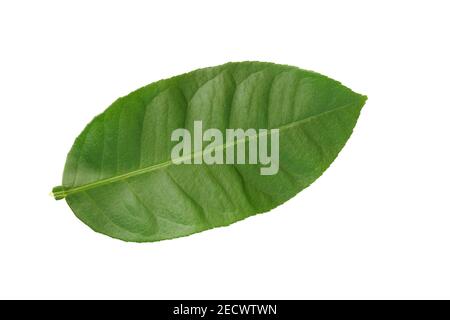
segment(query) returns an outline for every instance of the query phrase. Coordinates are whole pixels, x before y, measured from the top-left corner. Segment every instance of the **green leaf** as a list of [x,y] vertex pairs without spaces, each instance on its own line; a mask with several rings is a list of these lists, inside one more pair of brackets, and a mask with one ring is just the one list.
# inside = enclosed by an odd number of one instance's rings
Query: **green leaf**
[[[96,231],[126,241],[147,242],[180,237],[216,227],[228,225],[256,214],[268,211],[283,203],[308,186],[321,175],[336,157],[350,136],[366,98],[354,92],[335,81],[319,74],[289,66],[257,62],[238,62],[199,70],[153,83],[115,101],[106,111],[94,118],[77,138],[68,155],[64,171],[62,185],[53,189],[55,199],[64,198],[78,218]],[[279,129],[279,172],[273,175],[261,175],[261,165],[249,164],[174,164],[171,159],[171,150],[179,142],[171,140],[171,133],[178,128],[185,128],[192,132],[196,120],[202,120],[204,130],[215,127],[225,134],[225,129]],[[196,157],[191,152],[188,157]],[[250,139],[245,139],[246,146]]]

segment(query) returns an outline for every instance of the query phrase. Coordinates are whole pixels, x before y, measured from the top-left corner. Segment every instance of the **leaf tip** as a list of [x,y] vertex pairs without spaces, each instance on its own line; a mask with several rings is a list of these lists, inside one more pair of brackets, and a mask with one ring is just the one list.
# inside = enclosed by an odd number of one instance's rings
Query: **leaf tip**
[[366,103],[368,99],[368,96],[363,94],[358,94],[360,93],[356,94],[359,96],[357,102],[358,100],[358,104],[360,107],[360,109],[362,109]]

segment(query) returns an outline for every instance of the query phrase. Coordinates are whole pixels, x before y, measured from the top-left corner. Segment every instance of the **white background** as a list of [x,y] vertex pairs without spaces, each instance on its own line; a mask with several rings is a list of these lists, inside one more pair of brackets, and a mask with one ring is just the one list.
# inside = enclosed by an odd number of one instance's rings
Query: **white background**
[[[343,298],[450,298],[450,237],[449,172],[450,10],[448,1],[131,1],[19,1],[0,2],[0,103],[1,107],[0,298],[236,298]],[[60,184],[66,155],[75,138],[89,121],[117,98],[151,82],[202,67],[243,60],[271,61],[317,71],[340,81],[354,90],[369,97],[352,136],[338,158],[320,179],[287,203],[268,213],[250,218],[226,228],[215,229],[181,239],[145,244],[126,243],[93,232],[76,218],[64,201],[55,202],[49,194],[52,186]]]

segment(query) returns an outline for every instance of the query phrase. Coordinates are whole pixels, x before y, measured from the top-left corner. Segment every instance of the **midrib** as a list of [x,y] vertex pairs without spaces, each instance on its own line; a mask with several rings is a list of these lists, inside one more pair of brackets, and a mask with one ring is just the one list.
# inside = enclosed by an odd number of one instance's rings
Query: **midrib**
[[[79,186],[63,190],[52,192],[54,197],[60,199],[64,198],[69,195],[120,181],[133,177],[169,167],[174,164],[172,160],[168,160],[168,161],[131,171],[126,173],[103,179]],[[279,131],[283,131],[295,127],[319,117],[331,113],[357,105],[357,102],[353,102],[312,116],[278,127]],[[271,134],[270,128],[263,132],[264,133],[245,137],[244,139],[238,139],[233,141],[233,143],[226,143],[216,147],[220,150],[223,150],[232,146],[260,137]],[[204,150],[202,150],[173,160],[180,162],[190,159],[193,159],[203,154]]]

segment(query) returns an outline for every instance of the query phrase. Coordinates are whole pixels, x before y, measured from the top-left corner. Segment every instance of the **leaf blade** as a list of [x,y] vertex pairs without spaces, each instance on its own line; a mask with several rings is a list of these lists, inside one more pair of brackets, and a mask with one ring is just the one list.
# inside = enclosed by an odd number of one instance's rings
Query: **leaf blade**
[[[292,67],[265,63],[243,62],[202,69],[146,86],[117,101],[102,114],[94,119],[77,139],[68,157],[62,186],[54,189],[55,199],[64,198],[77,216],[96,231],[127,241],[154,241],[178,237],[235,222],[252,215],[273,209],[306,187],[321,175],[334,159],[349,137],[366,98],[344,87],[338,82],[317,74]],[[257,167],[236,165],[232,166],[174,166],[170,159],[170,131],[180,127],[191,129],[195,119],[204,121],[206,128],[280,128],[280,172],[275,176],[260,176]],[[95,208],[100,203],[101,210]]]

